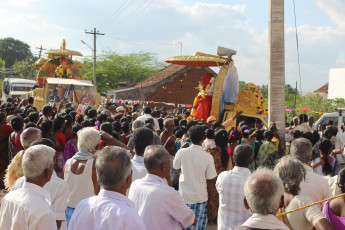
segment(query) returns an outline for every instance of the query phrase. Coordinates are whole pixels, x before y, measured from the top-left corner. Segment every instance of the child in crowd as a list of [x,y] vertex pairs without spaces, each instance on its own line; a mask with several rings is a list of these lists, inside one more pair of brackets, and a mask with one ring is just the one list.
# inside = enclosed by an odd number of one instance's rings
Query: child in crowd
[[215,133],[213,129],[206,129],[205,132],[206,139],[203,142],[202,146],[203,150],[212,149],[216,147],[215,140],[214,141]]

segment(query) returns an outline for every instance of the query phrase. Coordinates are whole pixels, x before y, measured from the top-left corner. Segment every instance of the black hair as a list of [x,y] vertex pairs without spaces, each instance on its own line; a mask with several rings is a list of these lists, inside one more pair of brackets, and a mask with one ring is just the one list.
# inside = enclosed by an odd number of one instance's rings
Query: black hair
[[147,123],[143,126],[147,128],[148,128],[153,131],[154,131],[154,128],[152,124],[151,123]]
[[45,105],[44,107],[43,105],[42,112],[45,116],[46,115],[50,112],[52,112],[52,107],[49,105]]
[[66,114],[64,117],[64,118],[66,122],[66,127],[72,125],[73,123],[73,118],[70,114]]
[[37,112],[31,112],[28,117],[30,122],[37,123],[39,119],[39,113]]
[[108,122],[105,122],[101,124],[100,129],[100,130],[105,132],[111,135],[113,134],[113,129],[112,124]]
[[36,124],[32,122],[28,122],[24,127],[24,130],[31,127],[37,128]]
[[107,116],[106,114],[100,114],[97,118],[97,120],[101,123],[102,123],[106,122],[108,117]]
[[311,142],[313,147],[320,139],[320,135],[316,129],[314,132],[313,130],[312,137],[312,141]]
[[206,129],[205,132],[205,137],[209,139],[214,139],[215,137],[215,133],[213,129]]
[[55,150],[55,147],[53,141],[49,140],[51,139],[45,138],[42,138],[38,139],[33,142],[32,142],[30,146],[40,145],[44,145],[50,147]]
[[53,122],[50,120],[45,120],[47,121],[43,121],[41,125],[42,137],[46,138],[47,136],[48,138],[48,132],[50,132],[53,126]]
[[90,119],[92,118],[96,118],[97,116],[97,111],[94,109],[90,109],[87,114]]
[[66,108],[68,109],[65,109],[66,114],[71,114],[69,113],[73,110],[70,108]]
[[77,137],[77,132],[81,130],[82,128],[83,130],[83,126],[82,125],[77,123],[78,124],[74,124],[72,127],[72,130],[74,137]]
[[182,129],[186,130],[187,128],[187,120],[183,119],[179,121],[179,125]]
[[0,123],[5,119],[6,121],[6,117],[4,113],[2,111],[0,114]]
[[189,121],[187,123],[187,127],[186,125],[187,129],[188,130],[192,127],[196,125],[198,125],[198,121],[194,120]]
[[71,111],[70,114],[72,116],[73,120],[74,123],[76,119],[75,118],[78,113],[75,111]]
[[125,121],[127,122],[122,122],[121,124],[121,128],[124,133],[128,133],[130,131],[129,126],[129,122]]
[[262,141],[265,139],[264,136],[264,131],[262,130],[256,130],[255,133],[256,135],[255,136],[256,140],[261,142]]
[[307,122],[308,120],[308,116],[305,114],[301,114],[299,115],[299,119],[303,124],[303,122]]
[[65,122],[65,121],[64,117],[60,116],[58,116],[54,119],[53,123],[54,133],[62,128],[62,127]]
[[223,168],[227,168],[228,163],[229,159],[229,156],[227,150],[227,145],[229,140],[228,138],[228,134],[226,130],[225,129],[221,129],[217,131],[214,136],[216,145],[220,147],[222,149],[221,160],[221,161]]
[[200,125],[195,125],[190,128],[189,128],[188,132],[192,143],[195,144],[200,144],[200,143],[204,138],[204,128]]
[[233,154],[234,156],[235,165],[241,167],[248,167],[253,159],[254,157],[254,152],[251,146],[247,144],[239,144],[241,145],[237,145],[235,149]]
[[332,137],[332,132],[331,128],[327,128],[324,132],[324,136],[325,138],[330,140]]
[[24,121],[22,117],[20,116],[14,116],[11,120],[11,125],[13,130],[17,132],[21,131],[23,129],[24,125]]
[[34,102],[34,98],[33,97],[29,97],[28,99],[28,103],[31,104],[35,103]]
[[80,124],[84,121],[84,117],[83,114],[76,114],[75,117],[76,122]]
[[340,187],[341,193],[345,193],[345,168],[343,168],[339,171],[338,176],[338,180],[337,182],[339,189]]
[[150,107],[145,107],[143,111],[145,115],[146,114],[151,114],[151,110],[152,111]]
[[132,137],[133,139],[133,143],[136,154],[141,155],[144,153],[145,149],[147,146],[152,144],[153,142],[153,131],[145,127],[141,127],[136,129],[135,130]]
[[313,134],[311,132],[307,132],[303,134],[303,137],[307,139],[312,143],[313,143]]
[[274,136],[273,132],[269,130],[264,132],[264,136],[267,141],[271,141]]
[[182,138],[184,134],[184,131],[181,129],[179,129],[174,132],[177,139],[178,138]]
[[293,133],[293,138],[296,139],[297,139],[303,136],[303,133],[301,131],[297,130],[296,129]]
[[239,131],[235,130],[234,130],[230,132],[229,139],[229,143],[233,143],[235,142],[240,143],[241,141],[241,133]]
[[160,130],[163,130],[164,124],[164,120],[161,118],[156,119],[158,120],[158,122]]
[[154,125],[155,123],[153,118],[147,118],[144,123],[145,124],[149,124],[147,123]]
[[81,123],[81,124],[83,128],[86,127],[90,127],[91,126],[91,122],[88,120],[83,120]]
[[332,143],[327,139],[323,139],[319,144],[319,148],[322,154],[323,154],[323,158],[324,164],[322,168],[322,171],[325,176],[330,175],[332,172],[332,167],[328,161],[328,158],[330,150],[332,146]]
[[246,125],[242,125],[240,129],[241,129],[241,132],[243,136],[243,138],[248,138],[250,134],[250,130],[248,126]]
[[89,120],[91,128],[93,126],[95,126],[96,118],[90,118]]
[[112,124],[113,130],[117,132],[118,133],[122,132],[121,131],[121,123],[117,121],[114,121]]

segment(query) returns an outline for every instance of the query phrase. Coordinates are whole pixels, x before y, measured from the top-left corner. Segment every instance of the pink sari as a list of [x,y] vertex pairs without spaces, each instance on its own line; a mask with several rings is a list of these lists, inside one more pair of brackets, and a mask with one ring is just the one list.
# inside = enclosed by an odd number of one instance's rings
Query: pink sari
[[330,201],[328,201],[323,204],[323,211],[322,211],[324,216],[328,219],[333,226],[334,230],[340,230],[345,229],[345,217],[340,217],[335,215],[332,211],[330,207]]

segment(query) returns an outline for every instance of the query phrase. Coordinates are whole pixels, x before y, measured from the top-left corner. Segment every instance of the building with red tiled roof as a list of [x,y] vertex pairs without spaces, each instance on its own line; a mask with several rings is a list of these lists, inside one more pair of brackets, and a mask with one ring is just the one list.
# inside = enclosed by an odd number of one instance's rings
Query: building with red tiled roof
[[326,93],[327,95],[328,91],[328,83],[327,83],[318,89],[313,92],[320,93]]
[[115,99],[128,100],[136,100],[160,102],[180,104],[192,104],[194,99],[198,92],[196,88],[198,85],[201,77],[208,73],[212,73],[216,77],[216,73],[208,67],[196,67],[171,64],[157,73],[129,88],[115,90],[111,95],[115,95]]

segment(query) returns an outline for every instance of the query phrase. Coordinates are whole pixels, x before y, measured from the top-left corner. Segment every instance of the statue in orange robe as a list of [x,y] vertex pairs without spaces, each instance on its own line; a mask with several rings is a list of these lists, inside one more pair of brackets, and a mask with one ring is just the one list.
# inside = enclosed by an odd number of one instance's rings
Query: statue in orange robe
[[200,120],[205,120],[205,122],[210,115],[211,107],[213,92],[213,88],[214,84],[213,83],[215,79],[213,75],[210,73],[205,74],[207,75],[202,76],[199,85],[199,92],[197,96],[194,100],[193,107],[191,115],[191,119]]

